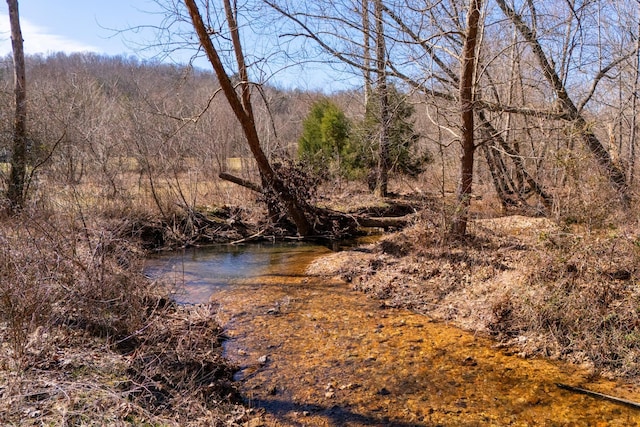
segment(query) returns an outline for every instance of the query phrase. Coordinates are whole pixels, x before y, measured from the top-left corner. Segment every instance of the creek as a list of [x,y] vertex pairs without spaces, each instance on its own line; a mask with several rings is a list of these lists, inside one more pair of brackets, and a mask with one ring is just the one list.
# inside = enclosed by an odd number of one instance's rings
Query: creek
[[407,310],[387,308],[341,281],[305,275],[305,268],[315,258],[331,252],[326,247],[300,244],[251,245],[192,250],[165,255],[149,260],[146,273],[174,282],[184,288],[175,298],[182,303],[211,303],[229,338],[225,344],[225,356],[241,367],[235,378],[250,406],[264,410],[268,426],[621,426],[640,425],[640,410],[562,389],[557,384],[568,384],[640,402],[639,389],[629,384],[591,376],[587,370],[574,365],[543,359],[519,357],[511,351],[497,348],[492,341]]

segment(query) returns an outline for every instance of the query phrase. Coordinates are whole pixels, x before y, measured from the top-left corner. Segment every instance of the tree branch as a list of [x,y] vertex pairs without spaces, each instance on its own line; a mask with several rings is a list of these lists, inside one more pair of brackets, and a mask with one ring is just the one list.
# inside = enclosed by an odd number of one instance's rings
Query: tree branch
[[595,93],[598,83],[605,77],[610,70],[622,62],[626,60],[636,54],[635,50],[613,61],[605,67],[600,70],[598,74],[594,78],[590,90],[586,97],[581,101],[577,107],[578,111],[580,115],[584,107],[589,101]]

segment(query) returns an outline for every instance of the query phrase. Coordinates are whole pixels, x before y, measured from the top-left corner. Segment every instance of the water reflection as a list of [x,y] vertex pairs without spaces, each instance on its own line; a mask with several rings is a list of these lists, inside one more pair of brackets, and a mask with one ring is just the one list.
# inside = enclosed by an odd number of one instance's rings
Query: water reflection
[[260,243],[241,245],[222,245],[200,248],[191,248],[157,255],[147,260],[145,268],[146,274],[155,279],[161,279],[175,286],[177,290],[175,297],[177,302],[187,304],[207,303],[215,291],[234,285],[239,285],[241,281],[266,275],[282,275],[303,274],[305,265],[314,257],[331,251],[326,247],[295,242],[280,242],[276,243]]

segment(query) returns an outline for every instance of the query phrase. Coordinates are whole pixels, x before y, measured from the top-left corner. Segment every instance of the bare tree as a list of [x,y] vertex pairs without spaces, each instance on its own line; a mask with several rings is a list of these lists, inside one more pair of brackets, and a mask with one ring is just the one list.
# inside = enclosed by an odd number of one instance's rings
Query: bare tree
[[221,88],[237,119],[241,125],[251,151],[256,162],[264,182],[268,187],[280,200],[284,206],[286,213],[296,226],[298,233],[302,236],[309,236],[314,230],[305,215],[304,209],[277,175],[271,166],[261,146],[251,101],[250,84],[239,35],[239,31],[234,12],[229,0],[224,0],[224,11],[232,42],[232,48],[236,58],[240,80],[238,84],[240,88],[240,96],[236,91],[230,76],[225,69],[217,50],[210,38],[214,33],[208,30],[194,0],[184,0],[199,40],[218,78]]
[[362,12],[363,46],[363,66],[364,88],[364,105],[367,106],[372,92],[371,69],[371,41],[369,11],[369,0],[362,0]]
[[640,1],[637,8],[637,14],[638,22],[636,30],[636,49],[633,66],[634,75],[632,89],[631,127],[629,141],[629,156],[628,179],[629,185],[633,185],[635,178],[635,161],[637,140],[638,112],[638,91],[640,87]]
[[7,0],[10,21],[14,69],[15,112],[14,119],[13,148],[11,163],[11,170],[7,197],[13,209],[20,209],[24,203],[24,191],[26,175],[27,149],[27,137],[26,132],[27,120],[26,75],[22,33],[20,24],[18,4],[18,0]]
[[462,143],[461,174],[457,197],[457,209],[453,219],[451,230],[454,235],[461,236],[466,233],[473,179],[474,155],[476,148],[474,133],[474,108],[473,104],[474,96],[475,70],[477,58],[477,51],[476,51],[480,18],[481,0],[470,0],[467,15],[466,31],[461,61],[460,96],[460,103],[462,126]]
[[384,30],[384,23],[382,14],[383,10],[382,0],[374,0],[374,12],[376,24],[376,70],[377,80],[376,91],[378,99],[379,109],[379,133],[378,160],[375,193],[378,197],[386,197],[388,189],[388,172],[390,167],[389,150],[389,129],[390,121],[386,63],[387,57]]

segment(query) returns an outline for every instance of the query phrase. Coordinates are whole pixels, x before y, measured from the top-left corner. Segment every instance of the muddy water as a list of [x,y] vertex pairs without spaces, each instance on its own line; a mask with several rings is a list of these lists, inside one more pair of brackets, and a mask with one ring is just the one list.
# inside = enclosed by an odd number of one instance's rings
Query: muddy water
[[[171,269],[174,278],[183,278],[194,283],[183,297],[185,301],[199,302],[208,291],[216,305],[219,319],[230,338],[226,345],[227,356],[242,368],[237,375],[240,388],[251,405],[265,411],[268,426],[508,426],[623,426],[640,425],[640,410],[559,389],[555,383],[565,383],[640,402],[640,389],[620,383],[590,378],[587,372],[574,366],[538,359],[523,359],[506,351],[494,348],[491,341],[404,310],[382,308],[378,302],[349,289],[348,285],[305,276],[304,269],[311,259],[328,251],[322,247],[288,247],[254,248],[250,251],[239,250],[235,255],[202,254],[183,256],[184,263]],[[244,262],[229,270],[216,271],[215,265],[228,265],[231,259]]]

